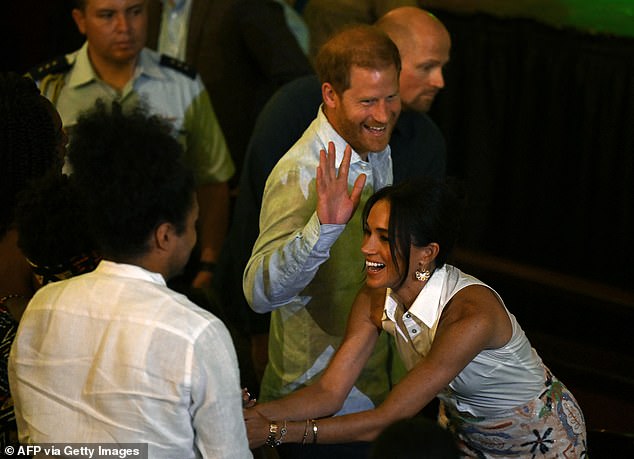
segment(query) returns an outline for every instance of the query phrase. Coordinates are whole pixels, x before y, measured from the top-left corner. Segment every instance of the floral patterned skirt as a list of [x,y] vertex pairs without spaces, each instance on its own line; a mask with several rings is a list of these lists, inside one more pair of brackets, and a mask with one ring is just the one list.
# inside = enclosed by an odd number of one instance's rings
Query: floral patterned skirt
[[563,458],[588,459],[585,421],[579,405],[567,388],[545,368],[546,376],[544,391],[535,399],[523,406],[510,410],[499,417],[491,418],[476,417],[468,413],[459,412],[445,403],[440,404],[439,423],[454,432],[459,441],[461,451],[465,458],[517,458],[538,459]]

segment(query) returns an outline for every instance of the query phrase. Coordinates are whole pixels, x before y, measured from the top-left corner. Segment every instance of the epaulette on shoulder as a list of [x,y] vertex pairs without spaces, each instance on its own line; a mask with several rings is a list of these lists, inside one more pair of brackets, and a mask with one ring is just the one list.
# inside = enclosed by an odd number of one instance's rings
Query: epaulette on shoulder
[[197,73],[194,67],[180,60],[164,54],[162,54],[160,58],[160,65],[168,67],[178,71],[186,75],[192,79],[194,79]]
[[40,80],[49,75],[57,73],[66,73],[72,68],[73,64],[69,62],[64,55],[62,55],[47,61],[41,64],[36,66],[29,71],[27,75],[28,75],[36,81]]

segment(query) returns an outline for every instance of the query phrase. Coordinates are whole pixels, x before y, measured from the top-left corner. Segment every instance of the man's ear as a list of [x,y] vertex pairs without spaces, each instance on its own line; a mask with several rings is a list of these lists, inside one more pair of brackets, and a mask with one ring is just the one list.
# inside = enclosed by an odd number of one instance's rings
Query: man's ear
[[72,16],[80,33],[85,36],[85,16],[83,11],[78,8],[74,8],[72,11]]
[[335,108],[337,104],[338,95],[330,83],[327,82],[322,84],[322,98],[325,105],[331,108]]
[[165,222],[157,226],[154,232],[154,243],[156,248],[160,250],[167,250],[171,244],[172,238],[174,231],[173,224]]

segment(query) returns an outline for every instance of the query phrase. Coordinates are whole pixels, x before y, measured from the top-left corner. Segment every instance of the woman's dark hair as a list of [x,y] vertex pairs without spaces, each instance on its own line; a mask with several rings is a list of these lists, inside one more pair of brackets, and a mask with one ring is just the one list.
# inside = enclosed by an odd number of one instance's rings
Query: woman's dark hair
[[12,72],[0,73],[0,168],[1,172],[0,183],[0,239],[13,223],[18,193],[25,188],[32,179],[42,176],[60,164],[56,149],[57,133],[45,99],[41,95],[35,83],[30,79]]
[[444,265],[458,237],[462,210],[462,201],[451,183],[428,178],[414,178],[383,188],[370,197],[363,210],[363,221],[365,226],[372,207],[379,201],[384,200],[390,202],[390,209],[388,235],[392,259],[401,277],[398,286],[402,285],[408,274],[407,269],[404,270],[399,266],[399,259],[404,261],[407,268],[410,256],[410,246],[423,247],[433,242],[437,243],[440,249],[435,261],[437,269]]
[[33,267],[35,272],[43,277],[44,282],[61,277],[67,277],[94,269],[99,259],[95,251],[96,245],[88,228],[85,214],[79,203],[78,196],[69,177],[61,174],[48,174],[36,180],[20,194],[15,214],[16,226],[18,230],[18,245]]
[[80,117],[74,129],[68,155],[72,173],[71,178],[82,198],[93,234],[103,254],[116,261],[143,254],[147,249],[148,238],[157,226],[166,222],[172,223],[178,233],[182,233],[186,225],[186,217],[193,207],[195,186],[192,173],[183,163],[182,147],[171,134],[171,126],[157,116],[150,116],[140,107],[126,113],[118,103],[107,106],[99,100],[94,109]]

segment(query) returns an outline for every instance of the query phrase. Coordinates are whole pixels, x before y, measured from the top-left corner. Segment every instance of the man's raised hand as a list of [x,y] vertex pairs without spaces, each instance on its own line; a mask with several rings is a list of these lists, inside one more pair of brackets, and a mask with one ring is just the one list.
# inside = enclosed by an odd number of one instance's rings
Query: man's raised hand
[[317,215],[321,224],[346,224],[351,218],[359,203],[366,179],[366,174],[359,174],[349,195],[348,190],[348,177],[352,152],[350,146],[346,145],[338,174],[335,165],[336,153],[334,143],[328,142],[328,152],[320,149],[320,161],[317,170],[316,184],[317,194]]

